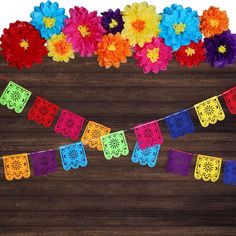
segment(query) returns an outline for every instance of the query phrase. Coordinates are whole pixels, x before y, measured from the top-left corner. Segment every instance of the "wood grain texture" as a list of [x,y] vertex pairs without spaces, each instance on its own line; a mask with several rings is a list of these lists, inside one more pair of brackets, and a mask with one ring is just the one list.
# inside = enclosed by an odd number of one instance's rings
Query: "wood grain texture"
[[[69,235],[134,236],[159,235],[163,236],[194,235],[236,235],[236,187],[222,185],[222,177],[216,184],[197,181],[193,178],[195,160],[191,165],[191,174],[187,177],[176,176],[165,172],[168,148],[174,148],[191,152],[218,156],[236,160],[236,118],[228,113],[222,98],[219,98],[226,113],[225,120],[207,128],[201,127],[193,109],[191,113],[196,127],[196,133],[174,140],[169,137],[165,122],[160,123],[165,141],[162,146],[157,167],[151,169],[132,164],[129,156],[109,161],[105,160],[102,153],[86,148],[89,164],[88,168],[67,172],[63,170],[58,156],[59,169],[57,173],[44,177],[34,177],[25,180],[8,182],[4,179],[3,165],[0,161],[0,235]],[[84,116],[89,120],[94,120],[110,127],[114,130],[127,129],[136,124],[159,118],[195,104],[205,99],[218,94],[236,85],[236,65],[230,66],[223,70],[210,68],[206,63],[194,69],[185,69],[172,62],[167,71],[156,75],[152,74],[144,75],[132,59],[118,70],[114,69],[108,70],[99,68],[95,58],[85,59],[79,57],[67,64],[54,63],[47,57],[42,65],[36,65],[32,69],[19,71],[8,67],[0,57],[0,92],[3,91],[8,81],[12,80],[30,90],[35,96],[39,95],[62,107]],[[1,155],[43,150],[70,143],[71,141],[53,132],[53,128],[47,129],[27,120],[27,113],[35,98],[31,98],[22,114],[16,114],[5,107],[0,106],[0,147]],[[127,137],[131,151],[135,143],[134,133],[128,132]]]

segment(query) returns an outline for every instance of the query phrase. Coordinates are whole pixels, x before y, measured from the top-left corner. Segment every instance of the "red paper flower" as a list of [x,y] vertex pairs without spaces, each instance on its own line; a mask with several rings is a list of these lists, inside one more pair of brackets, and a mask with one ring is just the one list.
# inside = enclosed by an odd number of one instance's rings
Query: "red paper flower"
[[197,66],[198,65],[203,61],[205,60],[205,54],[206,52],[203,46],[204,46],[204,44],[201,40],[197,43],[192,42],[187,46],[183,46],[177,51],[176,51],[174,55],[175,55],[176,61],[178,61],[181,65],[186,66],[190,68],[193,66]]
[[2,49],[1,53],[2,53],[5,59],[10,66],[14,66],[20,69],[24,67],[29,68],[35,63],[42,63],[43,56],[47,54],[47,50],[44,45],[46,41],[42,39],[39,32],[29,23],[20,21],[16,21],[15,23],[11,23],[8,29],[4,28],[3,34],[0,39],[0,46]]

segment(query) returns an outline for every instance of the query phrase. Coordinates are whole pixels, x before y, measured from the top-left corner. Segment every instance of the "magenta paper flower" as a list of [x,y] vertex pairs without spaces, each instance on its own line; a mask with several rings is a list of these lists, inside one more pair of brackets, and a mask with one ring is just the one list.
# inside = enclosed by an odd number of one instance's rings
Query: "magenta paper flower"
[[168,64],[172,59],[173,58],[172,51],[171,47],[165,45],[163,39],[159,38],[152,38],[152,41],[149,43],[145,43],[143,47],[140,47],[137,45],[134,47],[135,53],[134,57],[137,61],[138,66],[142,68],[145,74],[146,73],[152,72],[157,73],[161,70],[166,70]]
[[97,11],[89,12],[85,7],[79,7],[75,6],[69,10],[70,18],[65,19],[65,25],[63,31],[64,34],[66,34],[68,42],[72,43],[74,52],[79,52],[81,57],[91,57],[98,47],[98,44],[101,40],[104,32],[105,32],[101,24],[101,17],[97,16]]

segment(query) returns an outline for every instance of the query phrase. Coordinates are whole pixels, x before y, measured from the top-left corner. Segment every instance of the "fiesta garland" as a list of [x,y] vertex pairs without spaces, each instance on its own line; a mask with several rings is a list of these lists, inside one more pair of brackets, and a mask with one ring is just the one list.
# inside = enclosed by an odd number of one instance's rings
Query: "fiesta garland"
[[[131,162],[152,168],[156,167],[157,162],[160,150],[164,140],[159,123],[161,120],[165,121],[170,137],[174,139],[183,136],[194,133],[196,129],[189,110],[194,109],[202,127],[207,127],[225,119],[225,113],[220,101],[219,97],[223,96],[226,105],[230,114],[236,115],[236,86],[229,90],[200,102],[189,108],[178,111],[162,118],[138,125],[126,130],[113,131],[108,127],[102,124],[87,119],[73,112],[63,108],[41,97],[36,96],[28,112],[28,120],[33,121],[47,128],[54,126],[55,133],[62,135],[76,141],[80,138],[81,130],[83,132],[80,142],[65,145],[57,148],[29,153],[16,154],[8,156],[2,156],[4,167],[5,178],[9,180],[25,178],[30,178],[30,171],[29,158],[31,161],[33,172],[35,176],[47,175],[57,171],[56,150],[60,149],[60,157],[64,171],[88,166],[87,156],[85,150],[85,145],[102,152],[107,160],[129,155],[130,149],[125,133],[129,131],[134,131],[136,138],[136,143],[132,153]],[[190,164],[193,156],[197,157],[194,174],[195,179],[201,179],[214,182],[218,181],[221,171],[222,164],[224,161],[224,183],[236,185],[236,161],[230,160],[225,160],[219,157],[188,153],[176,150],[169,150],[168,159],[166,171],[185,176],[189,174],[190,170]],[[0,104],[6,106],[17,113],[22,113],[33,93],[10,80],[0,98]],[[59,118],[56,117],[59,112]],[[56,121],[55,125],[52,124]]]
[[65,16],[65,8],[60,8],[57,2],[48,1],[35,7],[32,13],[30,14],[31,22],[19,21],[10,24],[9,28],[5,28],[0,39],[0,43],[1,53],[8,64],[19,69],[32,67],[36,63],[41,64],[45,55],[52,58],[53,61],[66,63],[75,58],[75,53],[82,57],[90,57],[96,55],[99,66],[107,68],[113,67],[119,68],[122,63],[127,63],[127,58],[133,56],[137,63],[138,67],[142,68],[144,73],[152,72],[157,73],[161,71],[166,70],[168,65],[174,58],[179,64],[190,68],[198,65],[203,62],[208,62],[211,66],[221,68],[236,61],[236,37],[229,29],[229,19],[226,12],[212,6],[201,15],[196,11],[189,7],[185,8],[181,5],[173,4],[169,7],[166,7],[161,13],[157,13],[155,6],[147,4],[147,2],[135,3],[128,5],[122,10],[118,9],[114,10],[111,9],[98,15],[97,11],[89,12],[86,8],[76,6],[69,10],[69,16]]

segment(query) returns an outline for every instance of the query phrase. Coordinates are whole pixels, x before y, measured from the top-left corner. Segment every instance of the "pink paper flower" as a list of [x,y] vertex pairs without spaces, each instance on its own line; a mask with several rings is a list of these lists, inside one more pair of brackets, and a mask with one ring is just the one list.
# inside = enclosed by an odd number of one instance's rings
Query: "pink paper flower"
[[98,43],[101,41],[104,31],[104,30],[101,24],[101,17],[97,16],[97,11],[89,12],[85,7],[79,7],[75,6],[74,9],[72,8],[69,10],[70,18],[65,19],[65,26],[62,33],[66,34],[68,42],[72,43],[74,52],[79,52],[82,57],[86,56],[87,57],[91,57],[98,47]]
[[166,70],[167,68],[168,63],[172,60],[173,56],[171,51],[172,51],[171,47],[165,45],[163,39],[159,38],[152,38],[152,41],[149,43],[145,43],[143,47],[140,47],[137,45],[134,47],[135,53],[134,57],[137,61],[138,66],[142,68],[143,68],[144,73],[147,73],[152,72],[157,73],[161,70]]

